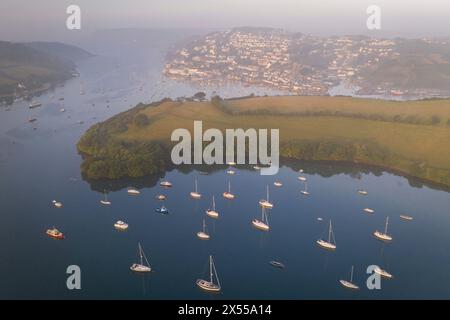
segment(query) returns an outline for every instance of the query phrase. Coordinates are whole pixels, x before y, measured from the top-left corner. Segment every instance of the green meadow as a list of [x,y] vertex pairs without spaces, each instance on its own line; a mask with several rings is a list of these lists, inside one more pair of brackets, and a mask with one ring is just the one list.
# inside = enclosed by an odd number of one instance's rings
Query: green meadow
[[163,171],[170,165],[170,150],[174,143],[170,142],[171,132],[177,128],[185,128],[193,132],[193,120],[203,120],[203,129],[214,128],[224,130],[228,128],[275,128],[280,130],[280,152],[282,157],[302,160],[339,161],[379,166],[450,187],[450,100],[442,99],[401,102],[343,97],[328,97],[283,96],[279,97],[253,97],[224,100],[216,97],[207,102],[183,102],[167,100],[147,105],[141,104],[104,122],[95,125],[87,131],[78,144],[78,149],[83,156],[82,173],[89,179],[137,177]]

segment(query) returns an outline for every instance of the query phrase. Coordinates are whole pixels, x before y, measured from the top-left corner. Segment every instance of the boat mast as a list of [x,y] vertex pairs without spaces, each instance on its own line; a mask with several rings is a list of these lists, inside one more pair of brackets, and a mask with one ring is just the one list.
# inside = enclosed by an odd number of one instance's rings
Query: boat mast
[[205,220],[203,217],[203,233],[206,233],[206,229]]
[[228,189],[228,193],[231,193],[231,183],[229,180]]
[[143,260],[142,249],[140,243],[138,243],[140,258],[140,264],[143,265]]
[[329,226],[329,230],[328,243],[331,243],[331,238],[332,226],[331,221],[330,219]]
[[269,201],[269,187],[267,184],[267,199],[266,197],[268,203]]
[[389,217],[387,215],[386,219],[385,230],[384,234],[387,234],[388,225],[389,221]]
[[213,194],[213,201],[212,199],[213,203],[213,211],[217,210],[215,208],[215,199]]
[[350,281],[352,284],[353,280],[353,276],[354,266],[352,265],[351,272],[351,276]]
[[210,262],[210,283],[213,283],[213,266],[212,257],[210,254],[210,260],[209,258]]
[[195,191],[197,194],[198,189],[197,191],[197,179],[195,179]]

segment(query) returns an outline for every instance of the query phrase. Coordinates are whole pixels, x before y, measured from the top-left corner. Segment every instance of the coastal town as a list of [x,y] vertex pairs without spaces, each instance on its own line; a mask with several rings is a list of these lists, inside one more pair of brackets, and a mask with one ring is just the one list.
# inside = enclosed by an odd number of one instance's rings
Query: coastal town
[[368,79],[372,71],[380,64],[397,59],[401,54],[398,48],[397,40],[372,38],[361,36],[321,37],[289,32],[277,29],[257,28],[238,28],[229,31],[212,33],[182,46],[169,53],[163,73],[169,78],[187,81],[204,86],[214,85],[221,86],[228,82],[237,82],[247,86],[261,86],[294,94],[309,95],[327,95],[330,89],[341,84],[354,88],[361,94],[395,95],[420,94],[427,96],[446,95],[439,90],[434,90],[412,87],[410,91],[392,81],[380,82],[375,85]]

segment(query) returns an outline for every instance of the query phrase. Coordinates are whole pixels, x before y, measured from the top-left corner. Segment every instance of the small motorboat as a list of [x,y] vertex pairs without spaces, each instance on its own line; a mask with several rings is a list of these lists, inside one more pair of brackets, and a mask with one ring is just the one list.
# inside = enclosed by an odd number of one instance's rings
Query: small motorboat
[[48,229],[46,232],[47,235],[52,238],[56,239],[61,240],[65,238],[64,234],[54,227],[52,229]]
[[42,103],[36,102],[32,101],[34,102],[32,102],[29,104],[29,108],[32,109],[42,106]]
[[268,262],[274,267],[281,269],[284,269],[285,267],[286,266],[282,263],[277,261],[272,261]]
[[358,190],[358,194],[363,195],[368,195],[368,192],[364,190]]
[[307,178],[303,176],[299,176],[298,179],[299,180],[303,182],[307,181]]
[[156,198],[157,200],[162,201],[166,200],[168,198],[164,195],[160,194],[161,195],[157,195]]
[[114,226],[117,230],[124,231],[128,229],[129,225],[126,223],[120,220],[118,221],[114,224]]
[[407,221],[412,221],[413,219],[413,217],[406,215],[402,215],[404,214],[400,215],[400,218]]
[[62,202],[61,202],[54,200],[52,202],[54,206],[54,207],[58,208],[62,208],[63,206]]
[[373,209],[369,208],[365,208],[364,211],[365,212],[371,214],[373,214],[375,211]]
[[278,181],[275,181],[274,184],[274,186],[279,187],[283,186],[282,185],[282,183]]
[[169,214],[169,212],[167,208],[164,205],[160,207],[155,209],[156,212],[162,214]]

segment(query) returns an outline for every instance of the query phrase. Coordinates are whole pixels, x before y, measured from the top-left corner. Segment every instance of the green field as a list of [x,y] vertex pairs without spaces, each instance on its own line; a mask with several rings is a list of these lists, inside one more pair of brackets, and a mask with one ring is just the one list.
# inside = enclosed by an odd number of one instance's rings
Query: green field
[[83,174],[90,179],[136,177],[161,171],[167,167],[171,148],[170,135],[175,128],[185,128],[192,131],[194,120],[202,120],[204,130],[211,127],[220,129],[233,128],[278,128],[280,132],[280,149],[282,157],[306,160],[331,160],[376,165],[445,185],[450,186],[450,100],[436,100],[399,102],[341,97],[261,97],[226,100],[215,99],[211,102],[184,102],[166,101],[149,105],[141,105],[94,126],[86,132],[77,145],[85,160],[82,166]]

